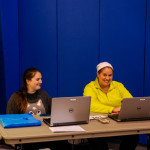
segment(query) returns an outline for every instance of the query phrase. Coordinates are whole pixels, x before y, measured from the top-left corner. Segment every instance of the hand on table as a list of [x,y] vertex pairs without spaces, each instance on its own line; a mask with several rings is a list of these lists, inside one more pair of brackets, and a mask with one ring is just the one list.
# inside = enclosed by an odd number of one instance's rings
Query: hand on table
[[113,113],[119,113],[121,108],[121,106],[117,107],[115,107],[112,112]]

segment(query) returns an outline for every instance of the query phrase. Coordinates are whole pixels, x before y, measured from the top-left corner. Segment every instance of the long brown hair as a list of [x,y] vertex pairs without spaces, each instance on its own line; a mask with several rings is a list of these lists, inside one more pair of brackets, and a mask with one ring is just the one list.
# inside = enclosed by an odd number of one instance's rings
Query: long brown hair
[[20,113],[25,113],[25,111],[27,107],[28,102],[27,101],[27,89],[28,91],[27,86],[26,80],[30,80],[35,76],[36,72],[40,72],[41,71],[35,68],[29,68],[25,70],[23,74],[22,81],[22,85],[21,89],[17,92],[16,101],[17,106],[20,111]]

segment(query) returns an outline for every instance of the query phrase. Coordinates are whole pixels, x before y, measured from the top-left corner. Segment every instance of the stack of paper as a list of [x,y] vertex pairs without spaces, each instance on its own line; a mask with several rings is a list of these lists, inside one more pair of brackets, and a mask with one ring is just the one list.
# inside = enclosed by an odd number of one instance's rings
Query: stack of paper
[[56,133],[61,132],[81,132],[86,131],[84,129],[79,126],[60,126],[58,127],[49,127],[49,129],[53,132],[58,132]]

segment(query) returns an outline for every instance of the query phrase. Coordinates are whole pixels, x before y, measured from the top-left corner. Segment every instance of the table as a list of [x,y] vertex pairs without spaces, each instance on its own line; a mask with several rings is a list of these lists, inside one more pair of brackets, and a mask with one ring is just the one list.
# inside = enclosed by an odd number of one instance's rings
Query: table
[[[145,134],[150,133],[150,120],[144,121],[123,122],[116,122],[110,119],[110,123],[108,124],[103,124],[96,120],[92,120],[87,124],[80,125],[80,126],[87,131],[83,132],[75,132],[57,133],[53,133],[45,123],[43,121],[41,126],[31,127],[18,128],[4,129],[0,124],[0,132],[2,137],[8,145],[9,144],[15,144],[32,143],[36,142],[53,141],[61,140],[76,139],[88,138],[103,137],[119,136],[123,135],[140,134]],[[42,118],[38,116],[37,119],[43,120],[42,119]]]

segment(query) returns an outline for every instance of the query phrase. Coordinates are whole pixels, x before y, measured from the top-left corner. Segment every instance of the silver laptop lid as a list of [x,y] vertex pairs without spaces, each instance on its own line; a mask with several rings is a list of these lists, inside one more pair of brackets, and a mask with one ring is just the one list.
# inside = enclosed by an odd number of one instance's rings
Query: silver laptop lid
[[79,97],[66,97],[52,98],[51,115],[50,127],[51,126],[68,125],[77,124],[88,123],[89,121],[90,108],[91,98],[90,96],[81,96]]
[[127,98],[123,99],[123,100],[120,113],[118,119],[121,120],[131,120],[134,119],[132,120],[136,119],[134,120],[139,119],[150,119],[150,97],[134,97],[132,98]]

